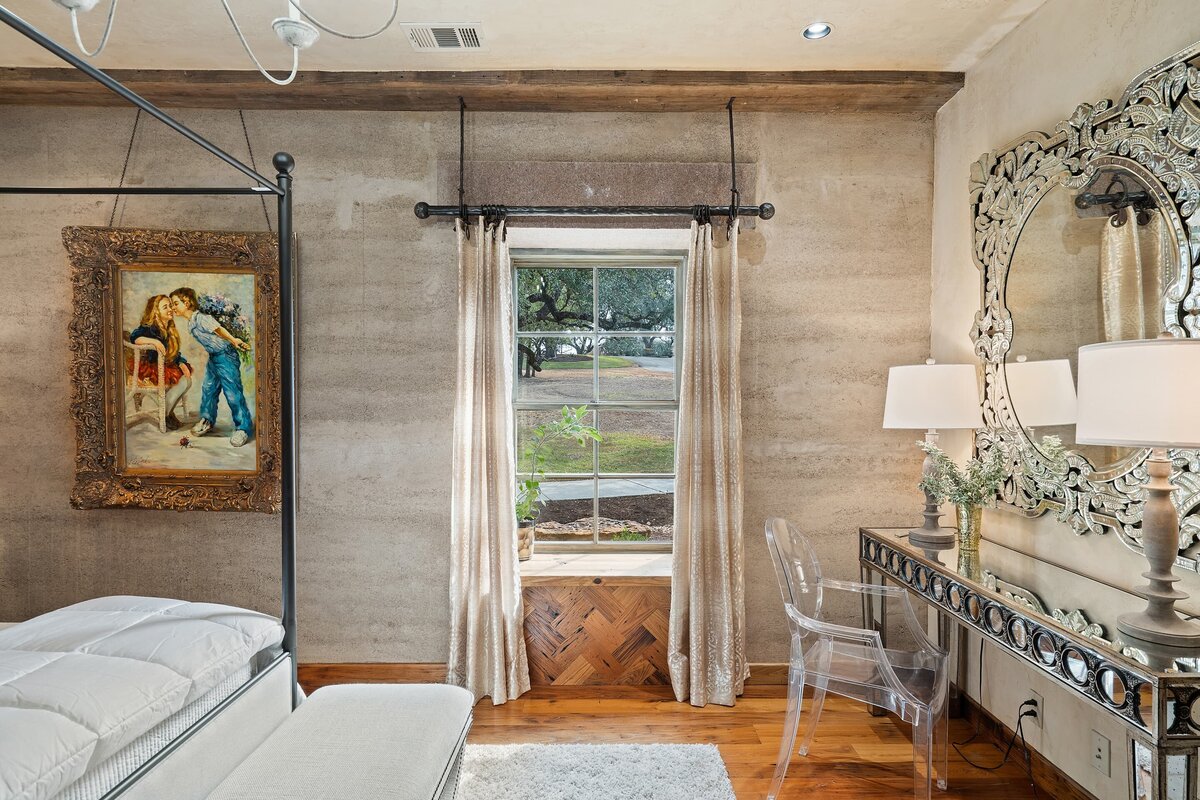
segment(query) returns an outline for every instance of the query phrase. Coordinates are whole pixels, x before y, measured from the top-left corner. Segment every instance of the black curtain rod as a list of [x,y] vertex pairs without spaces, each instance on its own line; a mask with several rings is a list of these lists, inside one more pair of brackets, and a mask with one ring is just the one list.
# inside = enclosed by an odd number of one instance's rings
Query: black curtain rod
[[249,195],[260,196],[274,194],[269,187],[130,187],[0,187],[0,194],[64,194],[87,195],[224,195]]
[[151,103],[105,73],[95,68],[36,29],[0,4],[0,20],[45,49],[99,83],[112,92],[144,111],[216,157],[238,170],[276,195],[282,195],[283,191],[279,186],[173,118]]
[[[470,216],[485,216],[572,217],[692,217],[705,209],[710,216],[731,216],[731,206],[514,206],[489,205],[464,207],[456,206],[436,206],[421,201],[413,208],[416,218],[425,219],[433,216],[450,217],[460,217],[464,212]],[[736,206],[737,215],[769,220],[775,215],[775,208],[770,202],[755,206]]]

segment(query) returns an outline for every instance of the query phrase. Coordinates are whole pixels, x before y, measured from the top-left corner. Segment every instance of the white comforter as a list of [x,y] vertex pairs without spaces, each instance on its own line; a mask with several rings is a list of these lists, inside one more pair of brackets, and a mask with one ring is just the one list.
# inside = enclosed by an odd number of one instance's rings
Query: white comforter
[[281,642],[283,631],[278,619],[230,606],[154,598],[121,596],[94,599],[51,612],[0,631],[0,800],[47,800],[77,780],[80,776],[224,680],[261,650]]

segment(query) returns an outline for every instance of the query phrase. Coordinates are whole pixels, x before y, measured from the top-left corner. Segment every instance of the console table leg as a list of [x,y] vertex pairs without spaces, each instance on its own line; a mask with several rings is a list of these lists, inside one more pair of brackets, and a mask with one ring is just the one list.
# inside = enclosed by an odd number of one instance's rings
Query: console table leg
[[949,694],[947,700],[949,713],[952,719],[966,716],[966,702],[967,664],[963,654],[965,639],[962,628],[954,618],[935,609],[938,618],[937,635],[937,643],[949,653],[949,664],[950,675]]
[[[864,627],[878,632],[883,646],[887,647],[887,603],[885,597],[872,595],[863,595],[864,611]],[[884,585],[886,578],[884,574],[861,564],[860,569],[863,583],[874,585]],[[887,711],[872,705],[869,709],[871,716],[878,717],[886,715]]]

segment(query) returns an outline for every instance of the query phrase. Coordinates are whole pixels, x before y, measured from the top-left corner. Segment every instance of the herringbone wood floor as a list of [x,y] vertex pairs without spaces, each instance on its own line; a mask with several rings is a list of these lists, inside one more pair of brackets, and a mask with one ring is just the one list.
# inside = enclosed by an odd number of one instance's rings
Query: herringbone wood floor
[[[537,687],[519,699],[494,707],[487,698],[477,705],[469,742],[487,744],[527,742],[550,743],[716,743],[726,764],[738,800],[764,798],[772,776],[782,728],[786,690],[781,686],[750,686],[735,708],[711,706],[701,709],[675,702],[668,687],[588,687]],[[887,717],[872,718],[862,705],[830,695],[809,757],[793,755],[782,797],[797,800],[891,800],[912,796],[911,745],[908,726]],[[993,773],[973,768],[950,750],[950,791],[937,795],[948,800],[1006,800],[1033,797],[1019,760]],[[981,744],[967,748],[976,761],[991,764],[998,760],[995,749]],[[965,740],[974,728],[964,720],[952,720],[951,741]]]
[[666,652],[671,587],[668,582],[631,579],[597,579],[586,581],[568,578],[554,584],[526,585],[523,589],[525,636],[532,684],[544,686],[584,685],[663,685],[669,683]]

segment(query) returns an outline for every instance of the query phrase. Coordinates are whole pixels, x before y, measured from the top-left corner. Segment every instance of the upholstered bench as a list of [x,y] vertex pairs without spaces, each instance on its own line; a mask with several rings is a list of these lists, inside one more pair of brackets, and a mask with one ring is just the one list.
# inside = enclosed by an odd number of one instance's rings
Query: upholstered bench
[[465,739],[471,722],[473,699],[467,690],[447,685],[373,685],[333,685],[315,691],[268,739],[245,759],[209,796],[209,800],[419,800],[453,800]]

